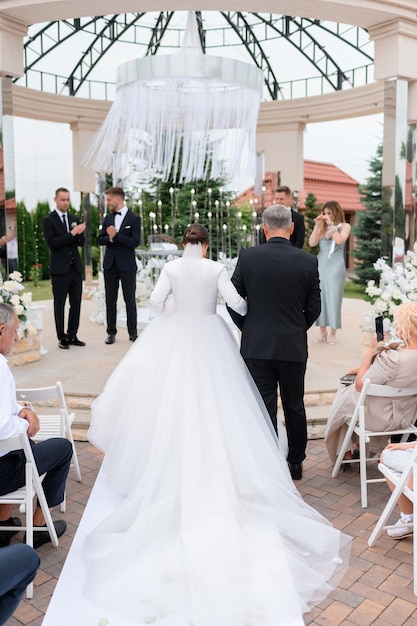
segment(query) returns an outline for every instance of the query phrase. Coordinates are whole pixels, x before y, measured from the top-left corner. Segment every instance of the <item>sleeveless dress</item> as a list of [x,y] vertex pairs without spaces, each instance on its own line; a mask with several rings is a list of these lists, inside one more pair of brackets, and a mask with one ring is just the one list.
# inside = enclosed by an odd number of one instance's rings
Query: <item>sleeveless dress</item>
[[290,477],[285,457],[285,433],[278,442],[261,398],[238,351],[238,347],[224,320],[216,314],[217,292],[221,292],[227,303],[242,314],[247,306],[231,284],[222,265],[190,254],[165,265],[150,302],[159,309],[171,291],[174,300],[150,323],[115,370],[93,407],[89,439],[106,453],[102,470],[107,473],[110,488],[120,494],[120,505],[86,539],[83,552],[86,568],[84,592],[90,601],[135,624],[157,624],[161,626],[303,626],[302,614],[325,598],[347,568],[350,540],[302,500]]
[[314,324],[317,326],[328,326],[334,329],[341,329],[341,312],[345,281],[346,277],[345,254],[345,243],[340,245],[335,244],[332,252],[333,239],[327,239],[323,237],[319,241],[318,268],[320,281],[321,295],[321,314]]

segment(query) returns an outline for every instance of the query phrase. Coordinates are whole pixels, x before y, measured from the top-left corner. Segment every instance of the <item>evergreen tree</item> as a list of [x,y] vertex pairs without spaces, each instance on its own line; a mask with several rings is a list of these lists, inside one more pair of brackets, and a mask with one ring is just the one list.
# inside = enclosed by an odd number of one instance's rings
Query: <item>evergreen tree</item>
[[42,278],[46,280],[49,276],[49,249],[46,243],[43,232],[42,223],[44,217],[49,214],[50,210],[49,202],[38,202],[37,206],[32,214],[35,243],[35,248],[36,258],[35,263],[40,263],[42,266]]
[[[188,225],[196,220],[203,225],[211,232],[212,248],[212,258],[217,260],[217,250],[225,252],[227,256],[236,256],[238,244],[237,226],[245,224],[247,232],[250,227],[250,209],[248,205],[236,207],[232,201],[233,193],[224,189],[225,181],[218,179],[208,179],[179,184],[169,180],[165,182],[154,180],[149,191],[142,192],[142,205],[145,239],[142,245],[148,245],[147,237],[151,231],[151,223],[150,212],[155,215],[152,222],[158,227],[156,233],[164,239],[181,245],[183,233]],[[138,214],[138,207],[135,199],[135,204],[131,208]],[[230,229],[226,230],[222,227],[230,221]],[[241,244],[244,231],[241,231]],[[239,211],[243,216],[238,216]],[[216,214],[218,218],[216,225]],[[160,228],[162,223],[162,234]]]
[[361,195],[361,202],[365,207],[365,211],[356,213],[357,222],[351,231],[355,237],[355,247],[352,254],[355,258],[356,283],[366,285],[369,280],[379,280],[379,272],[374,269],[373,264],[381,255],[381,221],[382,199],[382,144],[378,146],[376,154],[369,162],[369,169],[371,173],[366,182],[363,186],[359,186],[359,192]]
[[309,240],[311,233],[314,228],[316,218],[321,211],[321,205],[317,203],[317,200],[313,193],[308,193],[305,202],[305,209],[303,213],[305,224],[305,240],[304,244],[303,249],[317,256],[319,250],[318,246],[310,247]]
[[31,267],[37,262],[35,251],[36,250],[32,217],[23,202],[18,202],[16,206],[17,235],[18,239],[18,248],[19,270],[22,275],[24,281],[30,278]]

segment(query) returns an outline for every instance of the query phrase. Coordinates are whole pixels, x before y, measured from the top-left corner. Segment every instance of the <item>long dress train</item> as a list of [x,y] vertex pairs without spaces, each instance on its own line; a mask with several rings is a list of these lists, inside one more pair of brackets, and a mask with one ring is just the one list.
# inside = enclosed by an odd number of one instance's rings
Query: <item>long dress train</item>
[[94,403],[89,439],[106,453],[103,466],[112,489],[120,494],[120,506],[87,537],[85,544],[86,576],[85,594],[96,603],[117,610],[120,615],[141,624],[156,623],[165,626],[302,626],[302,614],[326,597],[346,568],[350,539],[332,527],[321,515],[303,501],[290,478],[287,464],[263,403],[224,320],[215,313],[218,289],[231,307],[242,313],[247,304],[238,295],[220,264],[187,254],[182,258],[166,264],[152,296],[152,304],[159,308],[172,290],[175,301],[150,323],[108,380],[104,391]]

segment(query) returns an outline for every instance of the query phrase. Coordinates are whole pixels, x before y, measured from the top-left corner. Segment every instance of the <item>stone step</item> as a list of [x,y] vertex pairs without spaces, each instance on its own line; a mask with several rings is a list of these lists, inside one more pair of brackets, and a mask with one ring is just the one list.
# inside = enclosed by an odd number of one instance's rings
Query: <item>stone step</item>
[[[305,394],[305,401],[308,435],[308,439],[320,439],[324,437],[324,430],[336,390],[326,390],[324,391],[310,392]],[[68,410],[75,413],[75,419],[72,428],[74,439],[78,441],[86,441],[91,415],[90,410],[92,401],[97,397],[92,394],[66,394],[66,398]],[[281,404],[279,400],[279,414],[282,416]]]

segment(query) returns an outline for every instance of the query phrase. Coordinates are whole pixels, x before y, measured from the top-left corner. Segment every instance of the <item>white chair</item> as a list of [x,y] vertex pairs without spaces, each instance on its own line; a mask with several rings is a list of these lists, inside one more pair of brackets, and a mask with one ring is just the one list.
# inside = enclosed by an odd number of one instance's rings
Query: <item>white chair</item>
[[[4,454],[17,450],[23,450],[26,458],[25,473],[25,486],[13,492],[0,496],[0,504],[6,504],[19,505],[22,511],[25,515],[25,524],[18,529],[26,532],[26,543],[33,547],[33,530],[49,533],[53,546],[57,548],[59,541],[42,486],[41,479],[39,475],[28,438],[27,433],[24,432],[4,440],[0,440],[0,453]],[[46,527],[33,527],[33,501],[35,496],[37,497],[45,519]],[[33,582],[27,588],[27,597],[32,599],[33,593]],[[16,526],[1,526],[2,531],[16,531]]]
[[[414,485],[417,485],[417,444],[413,449],[405,469],[402,473],[395,471],[381,463],[377,466],[381,472],[395,487],[375,527],[368,540],[368,544],[371,548],[375,543],[382,531],[395,526],[386,524],[396,505],[400,496],[403,493],[412,501],[415,514],[413,518],[413,522],[408,525],[413,527],[414,542],[417,535],[417,500]],[[417,550],[414,543],[413,548],[414,591],[417,596]],[[413,477],[413,486],[407,485],[411,477]]]
[[[359,463],[360,471],[361,497],[361,503],[363,508],[367,508],[367,484],[372,483],[383,482],[384,478],[367,479],[367,462],[371,461],[375,462],[379,461],[379,455],[371,457],[367,456],[367,446],[371,437],[382,436],[402,435],[401,441],[406,441],[411,433],[417,435],[417,428],[413,423],[404,428],[387,431],[372,431],[366,428],[366,416],[365,399],[371,396],[397,399],[417,395],[417,387],[409,388],[397,388],[385,385],[378,385],[371,383],[370,379],[366,379],[364,383],[357,402],[344,439],[338,454],[332,473],[332,477],[336,477],[342,464],[349,463]],[[355,460],[345,460],[344,455],[350,448],[353,434],[357,435],[359,443],[359,459]]]
[[[16,389],[16,396],[18,401],[28,402],[32,404],[40,420],[40,430],[33,439],[36,443],[52,437],[65,437],[72,443],[73,453],[71,465],[74,469],[77,481],[81,482],[81,472],[74,441],[72,434],[71,427],[75,417],[74,413],[69,414],[67,408],[66,402],[63,390],[62,384],[59,380],[55,385],[41,388],[22,388]],[[65,513],[66,507],[66,498],[61,505],[61,511]]]

